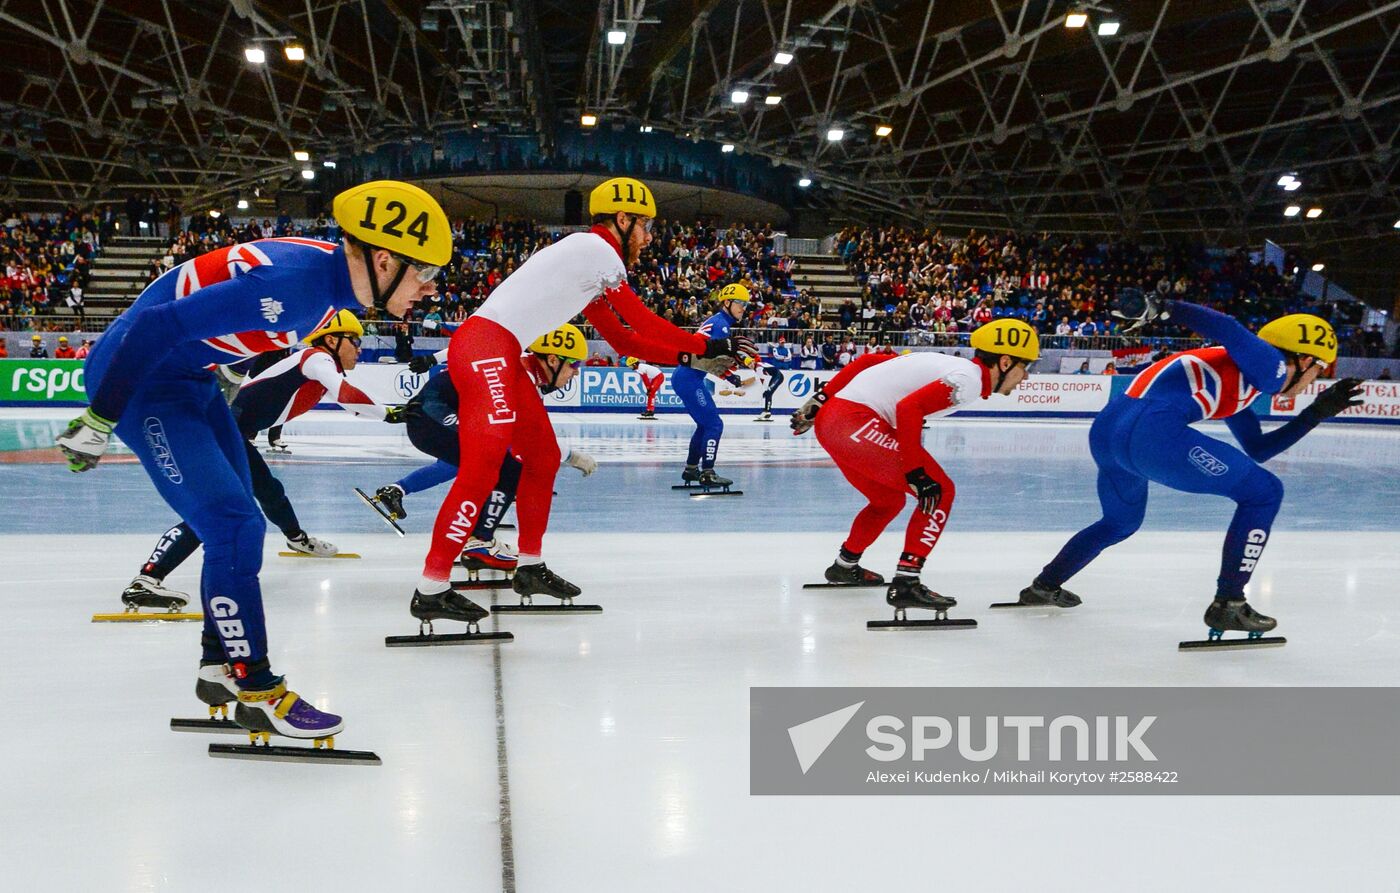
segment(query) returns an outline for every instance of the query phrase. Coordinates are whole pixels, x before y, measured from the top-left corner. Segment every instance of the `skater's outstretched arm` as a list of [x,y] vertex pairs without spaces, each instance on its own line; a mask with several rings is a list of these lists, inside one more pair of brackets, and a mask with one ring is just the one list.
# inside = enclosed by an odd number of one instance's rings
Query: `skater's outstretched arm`
[[648,362],[664,365],[677,365],[679,351],[659,346],[643,337],[636,331],[626,328],[609,302],[600,297],[586,306],[583,312],[585,317],[607,343],[624,355],[636,356]]
[[1275,394],[1282,390],[1287,377],[1283,354],[1276,348],[1256,336],[1234,318],[1202,306],[1182,301],[1169,301],[1172,322],[1182,323],[1206,338],[1216,341],[1224,347],[1249,384],[1266,394]]
[[921,439],[923,420],[926,416],[951,408],[957,404],[956,393],[951,385],[941,380],[936,380],[901,399],[896,406],[896,434],[903,470],[907,472],[932,465],[933,459],[922,446]]
[[659,317],[647,308],[625,280],[615,287],[604,291],[602,298],[623,322],[629,325],[640,338],[652,345],[651,350],[652,355],[663,355],[667,352],[701,354],[706,350],[707,339],[702,335],[687,332]]
[[1257,462],[1264,462],[1292,446],[1322,421],[1363,403],[1362,382],[1357,378],[1340,379],[1325,390],[1295,418],[1270,432],[1263,433],[1259,419],[1253,412],[1245,411],[1225,419],[1226,423],[1247,454]]
[[855,376],[865,369],[877,364],[894,358],[895,354],[884,354],[868,353],[860,356],[844,367],[823,386],[823,392],[827,398],[835,397]]
[[325,388],[328,396],[345,409],[355,414],[377,420],[385,420],[388,407],[377,403],[367,394],[349,382],[336,367],[335,362],[328,353],[321,350],[308,350],[301,362],[301,371],[309,380],[313,380]]

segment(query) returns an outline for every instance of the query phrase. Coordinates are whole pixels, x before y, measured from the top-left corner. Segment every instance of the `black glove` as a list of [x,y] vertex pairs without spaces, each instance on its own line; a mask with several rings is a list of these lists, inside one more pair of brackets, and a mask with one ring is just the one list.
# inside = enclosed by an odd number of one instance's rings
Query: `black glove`
[[736,374],[730,373],[724,377],[724,380],[735,387],[741,387],[743,384],[743,380]]
[[756,359],[758,354],[756,347],[750,339],[742,336],[727,336],[729,337],[707,340],[706,348],[701,357],[707,359],[727,356],[738,358],[745,355]]
[[1313,422],[1319,422],[1337,415],[1349,408],[1363,404],[1362,393],[1363,389],[1361,378],[1345,378],[1337,381],[1320,393],[1309,406],[1299,414],[1308,416]]
[[425,373],[432,369],[437,363],[437,361],[434,354],[426,354],[422,355],[416,355],[410,359],[408,366],[410,371],[415,374],[420,374]]
[[813,427],[817,416],[827,398],[825,391],[818,391],[800,407],[792,413],[789,423],[794,435],[800,435],[805,433]]
[[1165,308],[1165,302],[1156,291],[1145,292],[1137,288],[1125,288],[1119,290],[1112,303],[1111,315],[1119,319],[1133,322],[1121,331],[1125,333],[1133,331],[1149,323],[1167,319],[1169,315]]
[[941,486],[922,466],[906,473],[905,477],[918,500],[918,511],[931,516],[941,499]]
[[384,422],[391,424],[401,424],[407,422],[408,406],[387,406]]

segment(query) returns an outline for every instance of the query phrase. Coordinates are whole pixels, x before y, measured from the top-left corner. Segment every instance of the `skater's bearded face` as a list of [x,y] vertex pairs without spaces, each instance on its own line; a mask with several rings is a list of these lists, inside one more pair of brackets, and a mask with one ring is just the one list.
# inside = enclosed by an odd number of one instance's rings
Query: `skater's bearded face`
[[1290,384],[1278,396],[1289,398],[1297,396],[1317,379],[1322,372],[1323,364],[1315,357],[1303,355],[1292,355],[1287,359],[1288,376],[1287,380]]
[[629,266],[637,262],[641,253],[653,240],[652,233],[654,218],[650,218],[619,212],[614,223],[620,236],[627,238],[626,253],[626,262]]
[[995,383],[994,392],[1003,395],[1009,395],[1028,375],[1026,363],[1007,356],[1003,356],[998,359],[997,369],[1001,379]]

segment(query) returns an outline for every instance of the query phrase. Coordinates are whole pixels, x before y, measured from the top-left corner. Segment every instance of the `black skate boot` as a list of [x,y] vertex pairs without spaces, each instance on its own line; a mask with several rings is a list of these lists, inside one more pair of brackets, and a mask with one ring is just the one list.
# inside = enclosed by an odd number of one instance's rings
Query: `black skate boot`
[[654,420],[656,417],[655,412],[650,410],[643,410],[638,417],[640,420]]
[[1001,608],[1041,607],[1050,608],[1071,608],[1079,605],[1082,601],[1079,596],[1060,587],[1050,587],[1033,581],[1031,585],[1021,590],[1018,602],[994,603],[990,607]]
[[[895,615],[892,621],[867,621],[867,629],[969,628],[976,627],[976,619],[948,619],[945,612],[957,604],[955,599],[938,594],[925,587],[917,577],[897,574],[887,590],[886,603],[894,608]],[[906,614],[908,607],[934,611],[934,619],[908,620]]]
[[886,584],[886,580],[882,575],[862,567],[858,564],[843,567],[839,562],[835,562],[825,570],[825,578],[828,583],[840,586],[881,586]]
[[[544,563],[518,565],[511,582],[513,591],[522,597],[518,605],[493,605],[493,613],[602,613],[600,605],[578,605],[572,600],[581,593],[581,589],[548,569]],[[537,605],[532,601],[534,595],[545,595],[560,599],[560,604],[549,604]]]
[[706,469],[701,472],[699,480],[700,486],[704,488],[727,489],[734,484],[732,480],[720,476],[712,469]]
[[[514,640],[510,632],[481,632],[478,622],[488,616],[488,611],[450,588],[438,593],[426,594],[416,589],[410,605],[410,613],[420,621],[419,634],[410,636],[387,636],[384,643],[389,647],[403,647],[460,644],[485,641],[506,642]],[[434,620],[447,620],[467,623],[467,632],[459,634],[437,634],[432,631]]]
[[[1263,633],[1273,630],[1277,625],[1277,621],[1254,610],[1245,599],[1226,599],[1216,598],[1206,610],[1203,618],[1210,630],[1206,641],[1179,642],[1179,650],[1197,650],[1201,649],[1222,650],[1261,647],[1276,647],[1286,644],[1286,637],[1264,637]],[[1223,639],[1224,631],[1246,631],[1247,637],[1243,639]]]
[[699,466],[695,465],[686,465],[683,470],[682,475],[682,480],[684,485],[691,487],[698,485],[701,479],[701,472]]
[[374,497],[387,512],[392,520],[401,520],[406,519],[406,512],[403,506],[403,499],[405,494],[402,488],[395,484],[391,484],[382,487],[377,490]]
[[135,612],[142,608],[150,608],[175,613],[180,612],[188,603],[188,594],[165,588],[162,581],[144,574],[136,576],[121,594],[121,599],[128,612]]

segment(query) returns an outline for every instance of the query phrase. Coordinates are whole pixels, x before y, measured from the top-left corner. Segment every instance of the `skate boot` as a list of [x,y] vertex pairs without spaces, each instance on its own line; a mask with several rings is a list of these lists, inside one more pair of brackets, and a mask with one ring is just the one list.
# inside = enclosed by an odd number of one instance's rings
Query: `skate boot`
[[294,551],[316,557],[334,557],[339,551],[335,545],[311,536],[303,530],[297,538],[290,538],[286,540],[288,548]]
[[[521,597],[517,605],[497,605],[492,608],[493,613],[602,613],[602,606],[574,604],[573,599],[581,593],[581,589],[548,569],[543,562],[518,566],[512,581],[512,589]],[[535,604],[531,598],[536,595],[545,595],[560,599],[561,604]]]
[[512,547],[494,538],[488,541],[472,538],[465,544],[459,560],[463,567],[469,571],[469,579],[475,580],[482,568],[503,571],[508,577],[514,573],[518,560],[518,555]]
[[267,452],[270,454],[290,454],[290,450],[286,441],[279,438],[276,440],[269,440],[269,444]]
[[188,594],[165,588],[159,580],[145,574],[136,576],[121,594],[121,599],[129,612],[135,612],[141,608],[154,608],[176,613],[182,610],[188,604]]
[[1075,594],[1060,587],[1049,587],[1033,581],[1031,585],[1021,590],[1018,601],[992,604],[993,608],[1037,607],[1056,608],[1071,608],[1081,604],[1081,599]]
[[886,584],[886,580],[879,574],[858,565],[844,566],[835,561],[825,572],[825,578],[828,583],[841,586],[877,586]]
[[955,599],[943,596],[929,589],[915,576],[896,575],[889,587],[886,596],[887,603],[896,608],[896,615],[902,615],[905,608],[917,608],[933,610],[940,614],[957,604]]
[[698,485],[701,479],[701,472],[698,465],[686,465],[683,470],[682,475],[683,484],[691,486]]
[[378,488],[373,499],[385,510],[391,520],[401,520],[406,519],[406,512],[403,506],[404,490],[398,484],[391,484]]
[[[1216,598],[1206,610],[1203,619],[1210,629],[1207,640],[1179,642],[1179,650],[1222,650],[1281,646],[1287,643],[1285,637],[1263,637],[1264,633],[1273,630],[1277,625],[1277,621],[1254,610],[1245,599],[1226,599]],[[1223,633],[1231,630],[1247,632],[1247,637],[1242,639],[1224,639]]]
[[[412,647],[463,644],[477,642],[511,642],[514,635],[505,631],[481,632],[478,622],[488,616],[489,612],[452,589],[437,593],[427,594],[416,590],[410,605],[410,612],[420,623],[418,635],[385,637],[387,647]],[[434,620],[447,620],[466,623],[468,630],[464,633],[435,634],[433,630]]]
[[229,717],[229,704],[237,701],[239,691],[226,663],[219,661],[201,661],[197,673],[195,693],[197,698],[208,707],[208,718],[173,718],[170,724],[173,731],[236,733],[246,731]]
[[[894,619],[886,621],[867,621],[867,629],[878,630],[957,628],[975,628],[978,622],[973,619],[948,619],[946,611],[956,605],[956,600],[936,593],[924,586],[917,577],[897,573],[886,592],[886,603],[894,608]],[[935,619],[908,619],[906,613],[909,608],[933,610]]]
[[712,469],[705,469],[700,474],[698,483],[703,488],[726,489],[733,485],[732,480],[720,476]]
[[318,748],[323,740],[333,745],[332,738],[344,729],[344,721],[340,716],[319,710],[287,688],[283,676],[272,688],[261,690],[238,690],[234,719],[237,724],[247,730],[255,743],[260,739],[265,745],[272,734],[301,739],[316,739]]
[[655,412],[651,410],[643,410],[638,417],[640,420],[654,420],[656,417]]
[[764,422],[768,422],[772,421],[772,416],[771,411],[765,409],[756,417],[755,421]]

